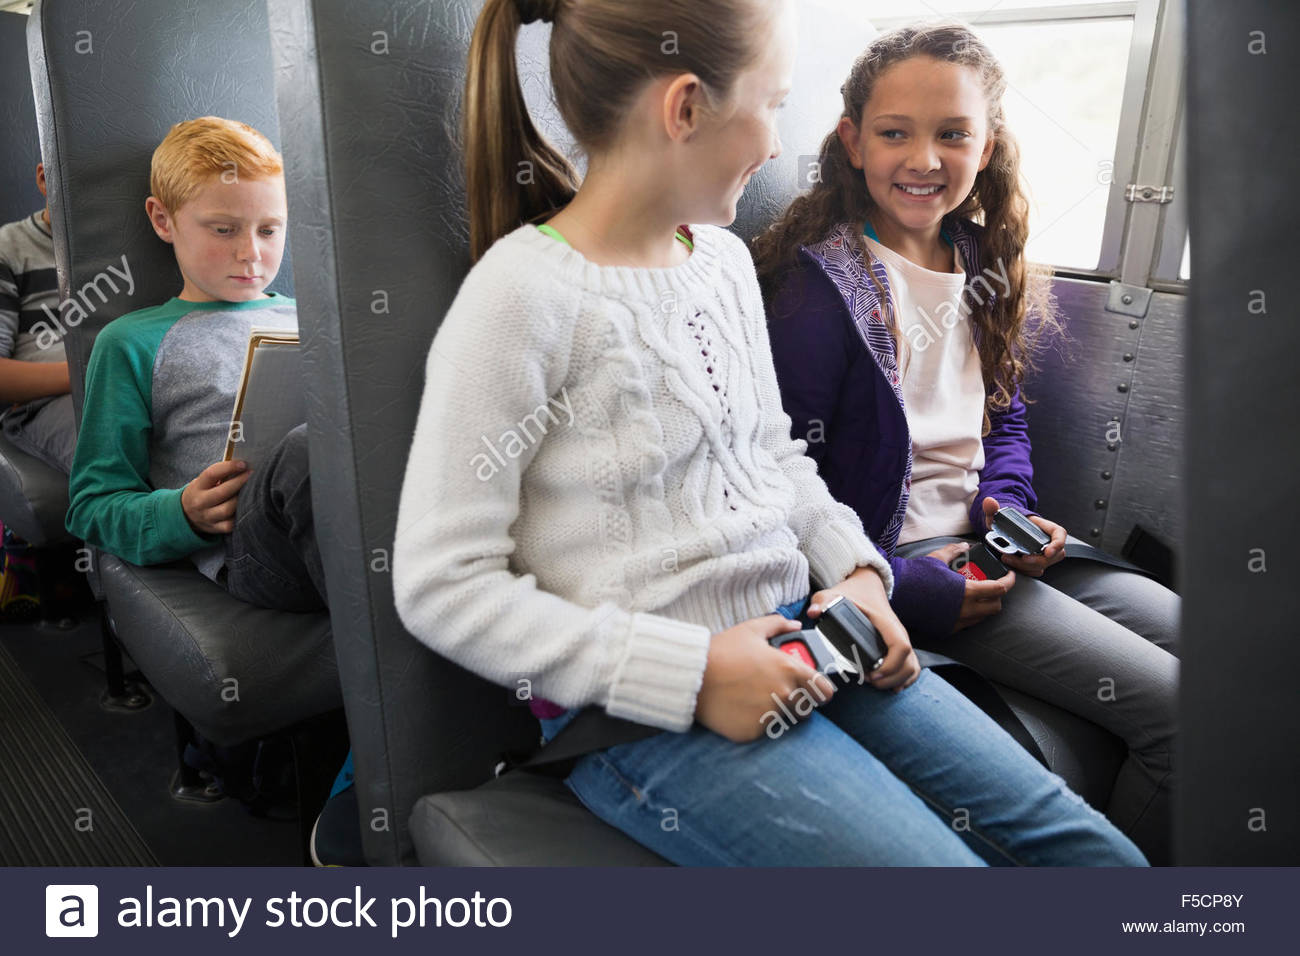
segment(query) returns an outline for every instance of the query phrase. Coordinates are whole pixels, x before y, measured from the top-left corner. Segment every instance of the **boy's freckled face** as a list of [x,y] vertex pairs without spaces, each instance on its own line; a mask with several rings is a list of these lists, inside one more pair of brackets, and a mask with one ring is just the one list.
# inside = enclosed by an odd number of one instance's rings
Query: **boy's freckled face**
[[278,273],[284,250],[287,207],[283,176],[225,182],[215,177],[168,219],[168,227],[158,232],[172,243],[185,284],[179,298],[188,301],[250,301],[261,297]]

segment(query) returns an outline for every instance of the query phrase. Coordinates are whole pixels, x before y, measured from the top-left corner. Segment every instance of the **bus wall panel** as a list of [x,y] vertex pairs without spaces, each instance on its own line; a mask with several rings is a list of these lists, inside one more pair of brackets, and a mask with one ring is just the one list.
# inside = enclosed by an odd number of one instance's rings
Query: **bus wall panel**
[[1124,412],[1127,395],[1118,391],[1121,375],[1132,374],[1122,361],[1123,353],[1136,351],[1139,336],[1127,317],[1105,312],[1107,290],[1105,284],[1067,279],[1054,282],[1064,333],[1042,354],[1025,384],[1035,486],[1040,513],[1063,525],[1078,538],[1098,546],[1102,545],[1106,513],[1095,504],[1110,501],[1119,445],[1108,441]]
[[1183,530],[1178,505],[1181,481],[1183,297],[1170,294],[1154,294],[1148,314],[1140,319],[1107,311],[1108,285],[1093,281],[1059,278],[1053,285],[1065,333],[1043,353],[1025,385],[1039,512],[1062,524],[1078,538],[1118,554],[1136,523],[1176,550],[1181,545]]
[[1135,357],[1133,374],[1103,538],[1103,548],[1118,554],[1134,525],[1140,526],[1174,550],[1176,556],[1182,553],[1185,532],[1183,504],[1185,479],[1184,438],[1186,423],[1184,376],[1186,323],[1186,296],[1168,293],[1154,293],[1146,317],[1141,320],[1141,342]]

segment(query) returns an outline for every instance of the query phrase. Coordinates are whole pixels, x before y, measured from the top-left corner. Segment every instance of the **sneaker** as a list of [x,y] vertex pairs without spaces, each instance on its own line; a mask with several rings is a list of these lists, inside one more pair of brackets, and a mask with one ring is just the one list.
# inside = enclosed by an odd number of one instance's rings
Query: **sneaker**
[[355,787],[351,786],[329,799],[313,827],[310,844],[310,854],[314,867],[361,867],[367,865],[362,844],[358,803]]
[[367,866],[362,843],[358,800],[354,784],[352,758],[350,752],[335,781],[331,794],[313,827],[310,842],[310,856],[315,867]]

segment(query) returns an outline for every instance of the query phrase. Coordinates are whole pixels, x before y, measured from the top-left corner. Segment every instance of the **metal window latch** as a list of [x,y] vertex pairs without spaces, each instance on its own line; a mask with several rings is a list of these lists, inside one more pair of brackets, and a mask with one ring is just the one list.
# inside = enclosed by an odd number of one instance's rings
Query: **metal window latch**
[[1166,186],[1155,186],[1135,184],[1127,184],[1125,192],[1125,201],[1132,202],[1167,203],[1171,202],[1174,195],[1174,187]]

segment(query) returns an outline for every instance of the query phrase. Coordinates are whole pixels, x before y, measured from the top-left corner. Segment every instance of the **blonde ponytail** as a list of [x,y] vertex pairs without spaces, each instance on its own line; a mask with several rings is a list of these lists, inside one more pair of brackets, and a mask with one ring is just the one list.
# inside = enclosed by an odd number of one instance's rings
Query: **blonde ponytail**
[[738,74],[757,59],[766,30],[785,0],[486,0],[471,41],[465,98],[464,131],[471,254],[475,261],[501,236],[570,202],[580,182],[571,164],[539,134],[528,113],[516,69],[516,44],[521,23],[553,19],[549,58],[556,105],[575,140],[589,154],[612,147],[631,104],[646,82],[658,76],[691,73],[700,78],[706,103],[712,107],[728,100]]
[[568,203],[578,189],[578,175],[566,158],[539,133],[528,112],[516,69],[516,42],[523,20],[515,0],[486,0],[470,44],[464,103],[465,168],[471,261],[477,261],[497,239],[521,225]]

